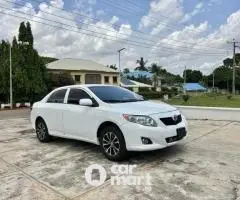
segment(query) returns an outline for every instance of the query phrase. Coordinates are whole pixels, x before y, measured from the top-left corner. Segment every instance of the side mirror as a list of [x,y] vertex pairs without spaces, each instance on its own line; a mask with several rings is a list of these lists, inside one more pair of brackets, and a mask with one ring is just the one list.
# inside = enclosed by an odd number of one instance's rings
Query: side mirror
[[79,105],[86,106],[93,106],[93,103],[91,99],[86,99],[88,98],[84,99],[80,99],[79,101]]

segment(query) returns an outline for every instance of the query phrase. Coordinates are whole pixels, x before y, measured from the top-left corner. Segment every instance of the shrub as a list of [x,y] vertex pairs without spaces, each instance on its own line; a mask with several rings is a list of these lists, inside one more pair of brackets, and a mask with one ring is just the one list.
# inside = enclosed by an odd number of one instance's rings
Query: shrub
[[186,94],[182,96],[182,97],[185,103],[186,102],[189,100],[190,96]]
[[145,93],[150,92],[152,91],[148,89],[150,88],[139,87],[139,92],[143,92],[141,93],[147,92]]
[[228,97],[227,98],[228,100],[232,99],[232,95],[230,94],[226,96]]
[[148,91],[150,92],[140,92],[137,94],[141,95],[146,99],[158,99],[163,97],[163,94],[160,92]]

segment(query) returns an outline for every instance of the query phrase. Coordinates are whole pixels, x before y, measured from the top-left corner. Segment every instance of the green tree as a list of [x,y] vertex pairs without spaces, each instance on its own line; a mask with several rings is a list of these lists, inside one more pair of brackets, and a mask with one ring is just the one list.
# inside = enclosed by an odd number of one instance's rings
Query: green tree
[[22,43],[27,41],[27,32],[26,27],[24,22],[21,22],[20,24],[18,37],[18,41]]
[[106,66],[112,69],[117,70],[117,69],[116,65],[108,65]]
[[124,68],[123,73],[126,74],[130,72],[129,68]]
[[71,75],[67,73],[57,73],[59,74],[53,73],[49,73],[49,86],[51,89],[52,90],[54,88],[63,86],[68,85],[73,85],[74,83],[74,81]]
[[[217,87],[221,89],[225,89],[230,90],[232,86],[232,71],[231,67],[224,66],[220,66],[214,70],[214,83],[215,87]],[[211,87],[213,86],[213,73],[211,73],[208,77],[208,86]],[[238,78],[237,80],[236,78],[236,83],[239,84]],[[239,71],[237,71],[237,75],[239,75]]]
[[[223,65],[228,67],[232,67],[233,65],[233,59],[231,58],[227,58],[223,60]],[[239,65],[240,63],[240,53],[236,53],[235,56],[236,64]]]
[[13,38],[12,45],[13,50],[14,49],[17,48],[18,44],[16,37],[15,35]]
[[148,71],[148,68],[147,70],[146,65],[148,61],[144,61],[143,57],[141,57],[140,60],[137,60],[136,63],[140,65],[134,69],[136,70],[143,71]]
[[[12,45],[12,66],[13,88],[13,97],[14,102],[28,101],[32,102],[36,101],[40,99],[45,95],[48,90],[48,74],[46,68],[42,59],[38,54],[31,44],[31,38],[27,39],[25,36],[26,28],[23,21],[20,25],[18,38],[20,42],[19,45],[16,37],[13,38]],[[9,101],[9,50],[10,44],[3,40],[0,44],[0,101],[7,102]],[[29,45],[23,44],[25,42],[29,39]],[[30,27],[30,24],[27,26]]]
[[183,75],[183,77],[186,76],[186,82],[187,82],[196,83],[194,82],[198,83],[202,80],[203,76],[202,72],[198,70],[194,70],[188,69],[186,70],[184,70]]
[[33,36],[30,23],[28,21],[26,24],[26,41],[29,42],[29,45],[33,46],[34,39]]

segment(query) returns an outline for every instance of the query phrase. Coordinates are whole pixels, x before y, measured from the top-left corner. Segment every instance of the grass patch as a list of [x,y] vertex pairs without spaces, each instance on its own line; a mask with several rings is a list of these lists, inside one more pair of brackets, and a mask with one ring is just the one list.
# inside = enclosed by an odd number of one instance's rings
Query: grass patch
[[186,102],[181,98],[173,98],[166,103],[168,103],[174,105],[178,105],[195,106],[216,107],[225,107],[240,108],[240,95],[233,96],[230,98],[228,98],[228,95],[220,95],[202,94],[204,95],[196,96],[190,96],[189,100]]

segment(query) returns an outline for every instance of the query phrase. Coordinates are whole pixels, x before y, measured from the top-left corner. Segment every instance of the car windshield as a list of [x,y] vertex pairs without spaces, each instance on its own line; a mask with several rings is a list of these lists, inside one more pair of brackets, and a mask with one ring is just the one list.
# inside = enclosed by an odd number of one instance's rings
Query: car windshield
[[114,86],[90,86],[89,88],[98,98],[104,102],[109,103],[120,103],[131,102],[144,101],[144,98],[141,96],[135,93],[123,88]]

